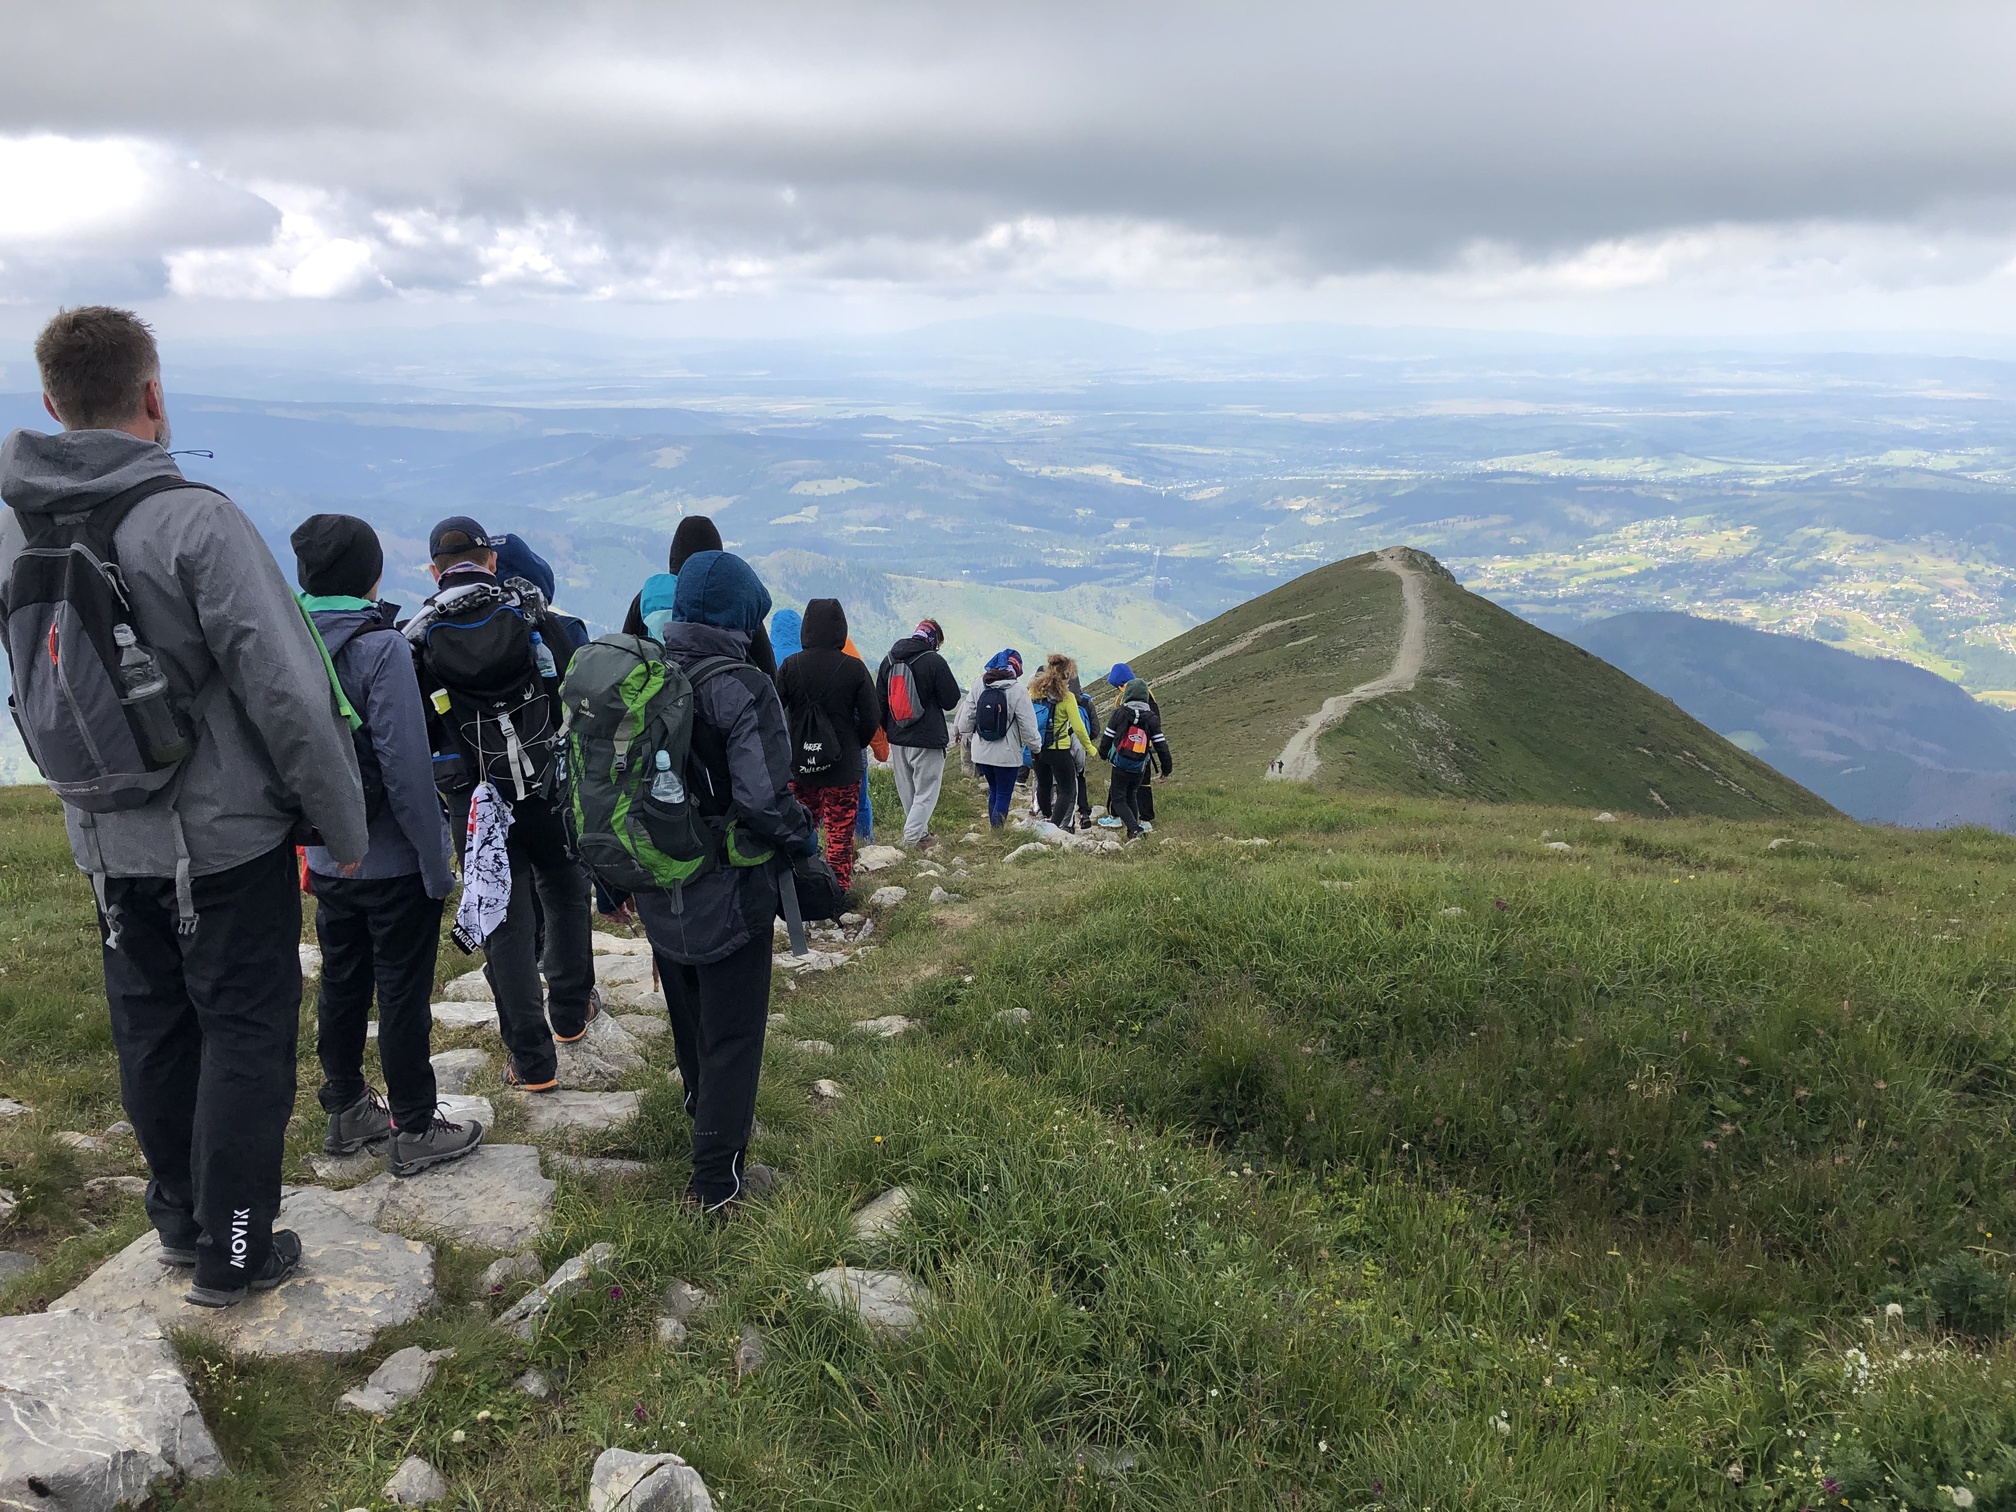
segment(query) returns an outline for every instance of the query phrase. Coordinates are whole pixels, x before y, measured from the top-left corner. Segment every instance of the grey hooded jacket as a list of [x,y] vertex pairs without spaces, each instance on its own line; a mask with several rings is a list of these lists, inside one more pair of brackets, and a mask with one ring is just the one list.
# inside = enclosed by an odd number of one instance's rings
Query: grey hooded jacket
[[[283,845],[301,816],[318,829],[339,862],[361,861],[367,850],[365,808],[351,735],[336,707],[321,653],[271,553],[248,518],[226,498],[199,488],[156,493],[133,509],[113,538],[143,640],[156,654],[184,713],[216,671],[224,681],[201,721],[177,802],[193,875],[217,874]],[[163,448],[120,431],[82,430],[50,435],[17,429],[0,446],[0,495],[9,507],[0,517],[0,594],[26,539],[19,516],[85,511],[150,478],[181,475]],[[96,876],[169,877],[178,869],[175,830],[166,790],[141,808],[97,816],[65,808],[76,864]]]
[[[377,609],[318,609],[312,615],[353,709],[363,720],[373,780],[384,791],[384,806],[370,822],[370,849],[355,877],[367,880],[419,874],[430,898],[445,899],[454,886],[447,821],[435,783],[425,707],[408,642]],[[310,846],[305,855],[310,871],[326,876],[339,874],[339,864],[325,847]]]

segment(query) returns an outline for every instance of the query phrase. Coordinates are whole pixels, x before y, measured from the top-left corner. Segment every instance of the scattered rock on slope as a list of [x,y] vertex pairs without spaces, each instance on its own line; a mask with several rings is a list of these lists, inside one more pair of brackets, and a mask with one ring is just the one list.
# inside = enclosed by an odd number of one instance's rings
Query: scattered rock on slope
[[900,1335],[915,1327],[928,1298],[907,1276],[891,1271],[858,1269],[842,1266],[823,1271],[810,1278],[807,1287],[832,1306],[855,1313],[873,1331]]
[[431,1381],[439,1362],[455,1355],[453,1348],[433,1351],[410,1345],[392,1354],[373,1371],[364,1384],[342,1394],[338,1406],[383,1417],[403,1403],[420,1395]]
[[523,1341],[530,1342],[536,1335],[538,1321],[555,1302],[578,1293],[587,1287],[594,1272],[607,1266],[614,1256],[613,1245],[602,1241],[565,1262],[541,1285],[534,1288],[495,1320],[498,1326],[507,1329]]
[[416,1456],[408,1456],[381,1490],[384,1499],[398,1505],[415,1506],[428,1505],[445,1500],[449,1493],[447,1482],[440,1472],[427,1461]]
[[589,1512],[713,1512],[714,1503],[701,1475],[676,1454],[642,1454],[618,1448],[605,1449],[592,1468],[589,1495]]
[[532,1243],[543,1233],[551,1213],[555,1183],[540,1170],[539,1150],[532,1145],[484,1145],[464,1158],[400,1179],[387,1172],[330,1200],[363,1222],[403,1232],[442,1233],[465,1245],[498,1250],[518,1250]]
[[856,1211],[851,1221],[852,1234],[856,1240],[869,1241],[884,1237],[896,1231],[907,1216],[912,1205],[912,1196],[908,1189],[900,1186],[884,1192]]

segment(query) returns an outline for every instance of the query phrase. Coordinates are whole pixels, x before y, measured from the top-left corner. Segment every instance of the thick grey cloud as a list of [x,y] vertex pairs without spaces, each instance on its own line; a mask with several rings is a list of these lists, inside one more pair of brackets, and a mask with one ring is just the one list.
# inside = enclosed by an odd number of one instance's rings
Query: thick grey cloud
[[[69,2],[9,18],[9,89],[0,95],[0,131],[160,142],[295,213],[294,249],[336,243],[309,293],[428,287],[700,288],[741,279],[983,280],[1032,265],[1063,281],[1176,275],[1311,278],[1375,268],[1434,269],[1488,244],[1528,260],[1568,255],[1593,243],[1716,225],[1874,224],[2001,241],[2016,221],[2016,9],[2003,4],[1700,0],[1683,3],[1133,4],[363,4]],[[286,249],[264,265],[185,262],[181,278],[288,279]]]

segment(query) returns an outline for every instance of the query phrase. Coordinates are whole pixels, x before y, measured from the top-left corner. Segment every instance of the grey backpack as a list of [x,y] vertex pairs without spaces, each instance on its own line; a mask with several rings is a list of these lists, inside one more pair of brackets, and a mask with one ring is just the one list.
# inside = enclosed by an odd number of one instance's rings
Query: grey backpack
[[9,708],[30,755],[57,796],[73,809],[105,814],[140,807],[174,782],[191,747],[187,729],[199,720],[211,690],[205,688],[186,715],[177,714],[166,677],[142,638],[112,540],[120,523],[143,499],[170,489],[205,488],[175,475],[148,480],[90,509],[71,514],[16,514],[27,540],[3,589],[4,635],[12,675]]

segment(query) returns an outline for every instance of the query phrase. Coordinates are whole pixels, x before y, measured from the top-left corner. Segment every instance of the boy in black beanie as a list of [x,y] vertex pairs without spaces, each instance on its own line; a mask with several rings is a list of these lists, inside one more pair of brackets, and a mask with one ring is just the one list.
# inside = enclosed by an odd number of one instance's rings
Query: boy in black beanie
[[[435,787],[424,705],[407,641],[392,624],[396,608],[376,603],[383,565],[382,547],[367,521],[344,515],[316,515],[292,533],[304,606],[327,649],[337,680],[357,719],[354,734],[369,818],[370,849],[362,863],[345,869],[318,846],[305,852],[317,899],[316,928],[323,958],[318,1004],[318,1054],[325,1077],[318,1097],[329,1119],[323,1149],[334,1156],[384,1144],[391,1174],[403,1177],[472,1152],[484,1136],[480,1122],[455,1123],[439,1114],[431,1062],[431,996],[443,903],[453,886],[448,825]],[[364,1080],[363,1059],[374,987],[379,1009],[379,1055],[390,1106]]]

